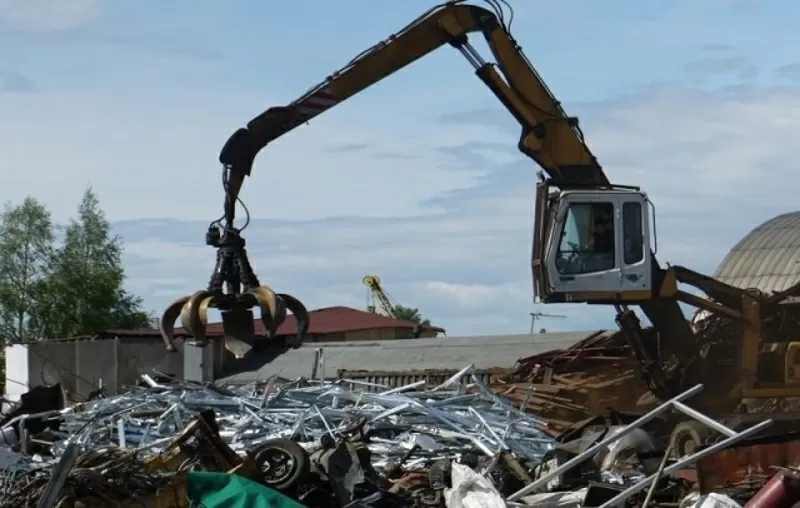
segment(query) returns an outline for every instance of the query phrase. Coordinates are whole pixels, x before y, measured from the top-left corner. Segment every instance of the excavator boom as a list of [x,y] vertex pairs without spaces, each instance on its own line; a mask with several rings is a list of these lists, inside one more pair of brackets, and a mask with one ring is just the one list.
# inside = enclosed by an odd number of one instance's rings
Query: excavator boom
[[[476,75],[484,82],[523,127],[518,149],[536,161],[552,180],[562,186],[601,186],[609,184],[598,162],[585,143],[576,118],[569,117],[528,60],[504,24],[503,13],[455,0],[431,9],[397,33],[373,46],[288,105],[269,108],[231,136],[221,151],[220,162],[232,168],[232,174],[249,175],[256,155],[269,143],[446,44],[456,47],[474,67]],[[469,42],[468,35],[479,31],[486,40],[498,64],[487,63]]]

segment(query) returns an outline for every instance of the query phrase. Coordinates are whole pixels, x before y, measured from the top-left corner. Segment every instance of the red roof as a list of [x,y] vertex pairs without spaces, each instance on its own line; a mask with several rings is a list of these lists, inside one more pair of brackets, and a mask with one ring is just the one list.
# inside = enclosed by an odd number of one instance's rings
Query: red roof
[[[413,328],[417,325],[410,321],[399,320],[382,315],[342,306],[336,306],[309,311],[311,326],[308,334],[320,335],[379,328]],[[277,336],[290,336],[297,334],[297,321],[291,313],[277,330]],[[124,335],[159,335],[158,330],[110,330],[106,333]],[[223,335],[221,323],[210,323],[207,328],[207,336],[219,336]],[[263,325],[259,319],[255,319],[255,335],[266,335]],[[175,328],[176,336],[186,335],[185,331],[181,328]]]
[[[311,325],[308,333],[318,335],[340,333],[378,328],[413,328],[415,323],[408,321],[403,321],[377,314],[342,306],[336,306],[309,311]],[[278,329],[276,336],[289,336],[297,334],[297,321],[293,315],[288,315],[286,319]],[[222,323],[213,323],[208,326],[207,331],[208,335],[222,335]],[[255,331],[257,335],[265,335],[265,331],[261,321],[258,318],[255,322]]]

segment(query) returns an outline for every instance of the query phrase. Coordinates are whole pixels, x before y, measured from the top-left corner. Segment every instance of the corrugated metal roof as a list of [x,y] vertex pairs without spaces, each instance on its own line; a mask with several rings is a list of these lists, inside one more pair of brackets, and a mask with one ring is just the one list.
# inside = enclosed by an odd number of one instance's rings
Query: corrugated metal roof
[[274,375],[292,379],[303,376],[310,376],[317,348],[323,348],[325,376],[329,378],[336,377],[339,370],[367,370],[399,372],[412,370],[441,369],[458,370],[470,364],[479,369],[510,368],[521,358],[534,354],[568,347],[596,332],[592,331],[498,336],[483,336],[363,342],[311,343],[294,350],[282,352],[266,351],[255,353],[235,367],[235,371],[220,379],[221,382],[242,383],[266,379]]
[[755,228],[734,246],[716,270],[714,278],[741,288],[756,288],[767,293],[784,290],[800,282],[800,212],[793,212],[774,217]]

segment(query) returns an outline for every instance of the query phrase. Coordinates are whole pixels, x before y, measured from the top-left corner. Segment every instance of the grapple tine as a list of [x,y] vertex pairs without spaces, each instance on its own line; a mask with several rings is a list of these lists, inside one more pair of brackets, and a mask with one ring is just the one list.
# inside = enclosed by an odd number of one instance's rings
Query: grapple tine
[[253,313],[249,308],[256,304],[255,297],[250,297],[251,302],[246,302],[241,298],[222,311],[222,318],[224,333],[224,346],[237,358],[244,358],[252,349],[254,344],[255,338],[253,318]]
[[275,293],[272,289],[266,286],[259,286],[250,290],[247,294],[252,295],[261,311],[261,319],[269,338],[274,338],[278,327],[282,324],[286,316],[286,304]]
[[[253,307],[260,308],[260,318],[269,339],[274,339],[279,326],[285,321],[287,314],[287,302],[270,288],[261,285],[248,258],[241,230],[234,226],[235,207],[243,179],[250,173],[224,163],[223,172],[223,188],[225,192],[224,216],[210,223],[206,235],[206,244],[217,249],[216,261],[207,288],[176,301],[165,311],[160,330],[168,349],[175,350],[173,343],[175,322],[179,316],[183,326],[195,341],[205,343],[208,339],[208,311],[211,307],[220,311],[224,336],[224,346],[238,358],[242,358],[254,348],[256,336]],[[292,297],[287,296],[298,319],[298,339],[292,340],[292,344],[299,344],[307,331],[308,314],[303,305]]]
[[201,290],[191,295],[183,307],[181,313],[181,319],[182,325],[192,336],[196,341],[205,342],[206,338],[206,328],[208,320],[208,309],[213,302],[214,294],[206,290]]
[[287,308],[294,316],[297,323],[297,335],[287,342],[294,348],[298,348],[303,342],[308,332],[310,325],[310,316],[308,310],[300,300],[288,294],[278,294],[277,296],[284,301]]
[[168,351],[175,351],[174,338],[175,323],[180,315],[183,308],[186,303],[190,298],[190,296],[184,296],[173,301],[163,313],[159,323],[159,331]]

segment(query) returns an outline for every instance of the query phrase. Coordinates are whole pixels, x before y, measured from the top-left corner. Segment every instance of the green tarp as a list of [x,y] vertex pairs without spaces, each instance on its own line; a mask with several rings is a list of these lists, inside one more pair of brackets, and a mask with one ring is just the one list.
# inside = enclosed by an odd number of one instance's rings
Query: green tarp
[[205,508],[306,508],[304,505],[271,488],[234,474],[210,472],[188,472],[187,477],[187,494],[193,506]]

